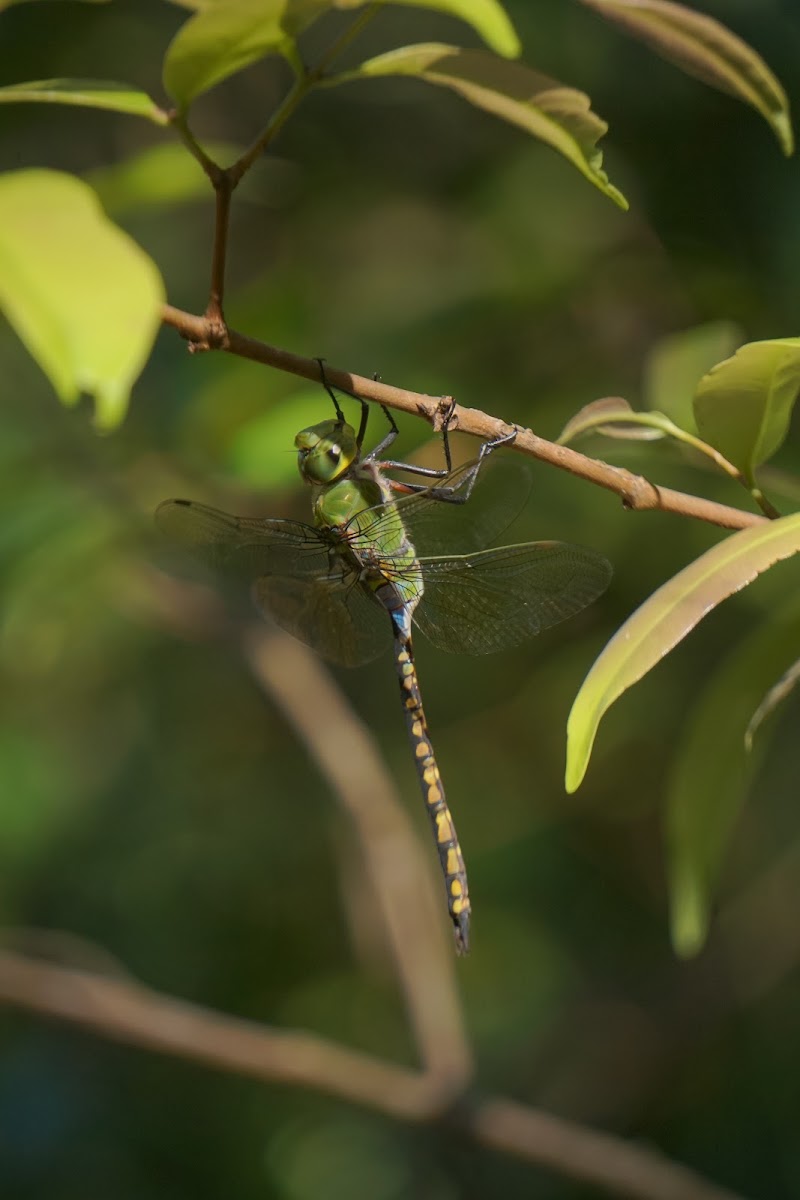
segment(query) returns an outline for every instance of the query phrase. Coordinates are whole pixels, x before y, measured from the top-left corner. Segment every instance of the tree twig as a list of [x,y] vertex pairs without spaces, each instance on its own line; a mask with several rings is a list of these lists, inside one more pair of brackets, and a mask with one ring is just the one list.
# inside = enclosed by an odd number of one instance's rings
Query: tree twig
[[[626,508],[637,511],[658,510],[701,520],[728,529],[741,529],[764,523],[766,517],[652,483],[643,477],[540,437],[529,430],[520,429],[511,449],[550,464],[618,495]],[[450,411],[449,398],[430,396],[394,387],[380,381],[350,373],[326,364],[326,375],[332,385],[350,391],[360,398],[422,417],[436,429],[440,428],[444,414]],[[282,370],[312,381],[319,381],[319,361],[300,356],[228,329],[225,335],[214,348]],[[456,405],[450,427],[483,439],[500,435],[510,429],[506,423],[481,411]],[[164,323],[174,328],[192,344],[203,349],[210,348],[208,320],[165,304],[162,315]]]
[[358,35],[379,10],[382,4],[373,0],[336,39],[313,67],[306,72],[296,52],[294,63],[296,77],[292,86],[263,129],[235,162],[224,168],[212,160],[193,135],[184,112],[178,108],[169,113],[169,119],[190,152],[197,159],[215,190],[215,224],[209,297],[205,317],[207,327],[204,338],[193,339],[196,350],[218,348],[224,342],[226,330],[223,305],[231,199],[233,193],[243,177],[274,139],[304,99],[321,81],[329,65]]
[[607,1190],[613,1196],[636,1200],[742,1200],[733,1193],[650,1150],[499,1097],[479,1098],[470,1104],[452,1105],[453,1095],[440,1078],[384,1062],[307,1033],[276,1030],[207,1010],[138,985],[36,960],[8,951],[0,951],[0,1001],[79,1026],[109,1038],[265,1082],[305,1086],[410,1122],[425,1123],[440,1119],[484,1146]]

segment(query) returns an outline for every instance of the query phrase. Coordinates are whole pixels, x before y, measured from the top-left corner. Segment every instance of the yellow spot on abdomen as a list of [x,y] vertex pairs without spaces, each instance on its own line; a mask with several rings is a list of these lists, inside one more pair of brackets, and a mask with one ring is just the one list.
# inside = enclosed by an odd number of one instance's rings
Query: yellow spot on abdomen
[[[461,869],[460,857],[456,848],[451,848],[447,853],[446,873],[451,876],[459,873]],[[461,894],[461,886],[459,883],[459,890],[458,894]],[[451,891],[453,890],[451,884]]]
[[423,758],[429,756],[431,752],[429,744],[423,740],[418,743],[416,747],[416,756],[419,758]]
[[431,806],[438,804],[442,799],[442,792],[436,783],[429,787],[427,795],[427,803]]
[[423,728],[421,720],[415,720],[411,727],[411,731],[412,735],[416,738],[421,738],[423,735]]

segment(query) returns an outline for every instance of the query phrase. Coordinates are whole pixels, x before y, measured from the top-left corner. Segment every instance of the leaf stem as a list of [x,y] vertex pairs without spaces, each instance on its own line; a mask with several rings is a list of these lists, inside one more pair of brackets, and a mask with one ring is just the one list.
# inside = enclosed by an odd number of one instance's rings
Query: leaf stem
[[226,168],[222,168],[208,156],[191,132],[185,114],[177,109],[170,114],[170,121],[189,150],[199,163],[211,182],[215,192],[215,223],[208,305],[205,314],[207,325],[204,339],[192,342],[194,349],[224,348],[226,338],[226,324],[223,305],[232,194],[246,173],[274,139],[310,91],[318,85],[329,65],[358,35],[383,6],[386,0],[374,0],[331,44],[312,69],[305,71],[296,55],[288,58],[295,70],[295,79],[291,88],[260,133],[238,159]]
[[236,187],[245,173],[273,140],[308,93],[316,87],[324,75],[328,67],[355,39],[383,6],[385,0],[375,0],[334,40],[315,65],[302,74],[298,74],[292,87],[261,132],[238,160],[227,169],[232,189]]
[[559,438],[559,444],[565,445],[577,435],[596,429],[602,433],[603,428],[613,424],[636,425],[652,428],[691,447],[712,461],[726,474],[746,489],[757,505],[770,521],[782,516],[757,486],[749,481],[743,472],[727,459],[713,446],[678,426],[664,414],[658,411],[640,412],[633,410],[605,412],[599,410],[595,413],[587,413],[582,423],[572,422],[568,425],[569,435]]
[[175,109],[169,114],[170,124],[176,130],[189,151],[198,162],[212,183],[216,187],[222,168],[209,157],[195,138],[190,129],[185,113]]

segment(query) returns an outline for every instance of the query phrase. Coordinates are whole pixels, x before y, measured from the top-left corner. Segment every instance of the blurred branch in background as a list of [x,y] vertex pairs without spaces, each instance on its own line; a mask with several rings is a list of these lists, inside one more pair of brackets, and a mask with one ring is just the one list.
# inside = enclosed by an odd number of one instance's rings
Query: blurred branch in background
[[401,979],[420,1055],[427,1070],[457,1088],[471,1076],[472,1064],[456,990],[455,965],[432,891],[430,870],[396,790],[366,726],[359,720],[321,662],[302,644],[281,633],[255,628],[245,637],[245,652],[257,681],[286,716],[304,742],[355,827]]
[[[455,962],[446,945],[441,915],[433,897],[430,870],[371,737],[319,661],[305,647],[282,633],[252,627],[245,632],[241,649],[260,686],[282,710],[303,741],[355,826],[399,973],[423,1069],[419,1071],[384,1061],[307,1032],[278,1030],[221,1014],[151,990],[131,979],[105,973],[102,961],[92,970],[54,963],[10,949],[0,950],[0,1001],[86,1028],[107,1037],[263,1081],[307,1087],[415,1124],[440,1121],[485,1146],[633,1200],[737,1200],[737,1196],[656,1153],[500,1097],[473,1094],[473,1064],[456,987]],[[237,636],[220,603],[200,584],[184,584],[146,567],[138,593],[140,618],[164,626],[184,637],[233,639]]]
[[221,1015],[133,984],[31,959],[9,951],[0,951],[0,1000],[86,1028],[118,1040],[260,1080],[309,1087],[414,1123],[445,1119],[448,1125],[487,1147],[551,1169],[567,1177],[604,1188],[613,1195],[638,1200],[741,1200],[736,1194],[707,1182],[695,1173],[653,1152],[502,1098],[488,1097],[449,1108],[452,1097],[443,1091],[439,1077],[384,1062],[306,1033],[282,1031]]
[[[519,429],[512,447],[520,452],[566,471],[619,495],[625,508],[638,511],[658,510],[698,519],[729,529],[741,529],[762,523],[766,517],[655,484],[626,470],[586,456],[568,447],[547,441],[528,430]],[[299,356],[228,329],[221,330],[214,321],[165,305],[162,314],[164,323],[178,330],[194,351],[219,349],[319,383],[320,373],[318,360]],[[422,417],[438,430],[446,412],[450,412],[449,398],[429,396],[393,387],[382,382],[346,372],[326,365],[326,375],[331,384],[360,398]],[[456,406],[452,413],[449,427],[485,440],[508,433],[509,425],[479,410]]]
[[[405,995],[416,1042],[424,1067],[450,1092],[459,1091],[472,1073],[472,1056],[467,1043],[456,988],[454,963],[447,944],[428,864],[371,735],[353,711],[330,674],[310,650],[281,631],[253,626],[242,637],[242,651],[258,683],[298,732],[355,827]],[[221,605],[202,586],[186,584],[156,572],[144,571],[140,598],[143,618],[162,623],[178,636],[235,637]]]

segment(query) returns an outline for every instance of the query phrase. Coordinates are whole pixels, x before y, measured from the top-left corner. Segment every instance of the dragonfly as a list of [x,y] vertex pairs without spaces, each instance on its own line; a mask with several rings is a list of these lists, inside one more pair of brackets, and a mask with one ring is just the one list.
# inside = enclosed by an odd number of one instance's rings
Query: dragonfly
[[[235,516],[189,499],[166,499],[156,510],[156,523],[172,542],[182,545],[203,563],[247,582],[260,612],[330,662],[350,667],[370,662],[391,642],[413,760],[438,851],[458,954],[469,952],[471,908],[465,863],[429,733],[415,662],[412,629],[415,625],[441,651],[476,655],[506,650],[584,609],[606,589],[611,577],[610,563],[596,550],[556,541],[538,541],[492,547],[523,505],[530,487],[526,471],[509,470],[510,463],[486,464],[497,447],[516,438],[516,432],[483,443],[476,459],[452,469],[447,419],[443,422],[444,468],[423,467],[382,457],[399,432],[387,408],[390,431],[369,453],[363,453],[369,407],[363,400],[359,430],[348,424],[320,363],[323,381],[337,415],[300,431],[295,438],[300,476],[311,489],[313,525],[293,520]],[[422,482],[401,482],[388,473],[398,470],[426,479]]]

